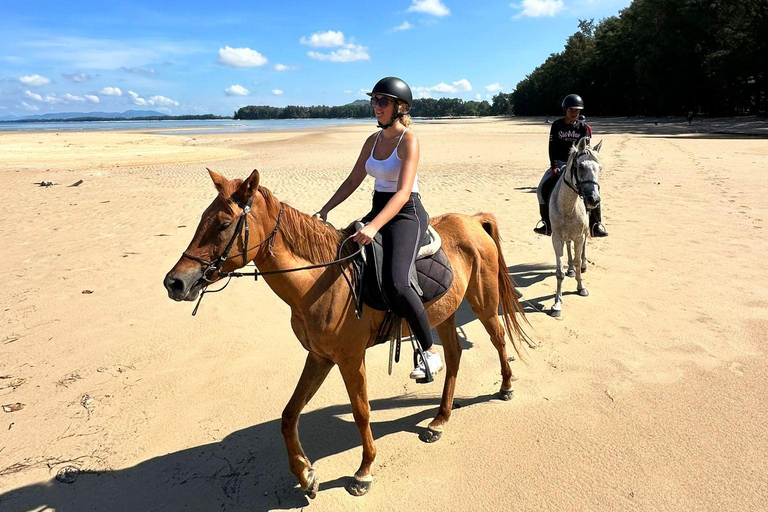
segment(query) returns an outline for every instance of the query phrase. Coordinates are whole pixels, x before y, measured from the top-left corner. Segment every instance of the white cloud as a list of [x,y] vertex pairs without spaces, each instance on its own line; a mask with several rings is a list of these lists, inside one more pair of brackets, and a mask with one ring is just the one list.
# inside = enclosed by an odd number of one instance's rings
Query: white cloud
[[179,106],[179,102],[171,99],[167,97],[160,95],[154,95],[149,98],[148,103],[154,106],[166,106],[164,107],[173,106]]
[[343,32],[330,30],[325,32],[317,32],[311,35],[309,38],[305,37],[301,37],[300,42],[301,44],[313,47],[336,47],[344,45],[346,42]]
[[133,74],[154,76],[158,73],[154,68],[150,68],[128,67],[124,66],[120,68],[127,73]]
[[[467,79],[463,78],[461,80],[455,81],[450,85],[444,82],[441,82],[434,86],[428,87],[415,87],[412,89],[418,93],[450,93],[467,92],[472,90],[471,84]],[[431,97],[431,95],[427,96],[418,96],[421,97]]]
[[419,12],[429,14],[440,17],[450,14],[450,11],[446,5],[440,0],[413,0],[412,5],[408,8],[407,12]]
[[528,17],[553,17],[564,8],[564,4],[562,0],[523,0],[520,4],[511,3],[510,6],[516,9],[522,10],[513,18]]
[[279,64],[275,64],[274,69],[278,71],[288,71],[299,70],[298,66],[290,66],[278,63]]
[[129,90],[127,94],[131,96],[132,100],[135,105],[144,106],[148,104],[147,100],[139,96],[136,92]]
[[498,83],[494,83],[489,85],[485,86],[485,89],[491,92],[500,91],[504,88]]
[[482,100],[482,95],[478,93],[478,94],[475,95],[475,99],[479,101]]
[[41,109],[39,107],[35,105],[31,105],[23,101],[22,100],[22,105],[29,111],[37,111]]
[[344,47],[333,51],[327,54],[313,51],[308,52],[307,55],[312,58],[320,61],[343,62],[351,62],[363,60],[370,60],[370,55],[367,53],[368,47],[354,44],[346,44]]
[[224,48],[219,48],[219,64],[234,67],[256,67],[264,65],[268,62],[267,58],[258,52],[249,48],[232,48],[228,46]]
[[352,94],[353,91],[349,90],[344,90],[343,93],[346,94]]
[[81,103],[85,102],[85,98],[67,93],[61,97],[61,101],[65,103]]
[[403,31],[412,29],[414,26],[410,23],[408,21],[404,21],[403,23],[397,26],[392,29],[394,31]]
[[30,86],[36,87],[46,85],[51,83],[51,80],[49,78],[42,76],[38,74],[22,76],[17,80],[23,84]]
[[122,96],[123,93],[119,87],[104,87],[100,92],[100,94],[108,96]]
[[227,96],[246,96],[250,94],[250,91],[244,87],[240,85],[233,85],[224,90]]
[[279,89],[273,89],[272,92],[275,95],[281,95],[285,92]]
[[84,95],[85,99],[92,103],[99,103],[100,101],[99,97],[95,95],[86,95],[88,94]]
[[74,73],[62,73],[61,76],[66,79],[71,80],[75,82],[80,83],[93,78],[92,76],[78,71]]
[[39,102],[43,102],[43,99],[41,95],[36,93],[32,93],[31,91],[27,90],[24,92],[25,96],[31,99]]
[[420,99],[431,99],[432,97],[431,93],[427,91],[417,91],[417,97]]

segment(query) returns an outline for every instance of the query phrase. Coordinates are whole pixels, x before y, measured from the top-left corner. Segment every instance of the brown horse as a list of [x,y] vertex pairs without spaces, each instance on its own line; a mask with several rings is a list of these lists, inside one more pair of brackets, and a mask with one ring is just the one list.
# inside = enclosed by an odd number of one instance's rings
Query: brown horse
[[[350,271],[345,264],[303,271],[265,276],[267,283],[277,295],[292,308],[291,325],[299,341],[308,352],[304,369],[293,395],[282,413],[282,428],[291,470],[308,496],[313,499],[318,489],[318,478],[299,441],[298,422],[301,411],[319,388],[334,365],[338,365],[351,401],[354,419],[362,437],[363,455],[361,465],[347,489],[353,495],[366,494],[372,482],[371,468],[376,452],[369,422],[370,409],[366,381],[365,350],[373,345],[385,313],[364,308],[361,319],[356,317],[353,297],[342,273]],[[252,260],[261,271],[277,271],[332,261],[342,241],[351,233],[350,229],[339,231],[277,200],[269,190],[259,185],[260,175],[255,169],[247,180],[230,180],[210,170],[210,175],[219,194],[203,214],[194,236],[185,253],[167,275],[164,282],[171,299],[194,301],[208,280],[216,280],[215,272],[206,271],[207,264],[223,254],[229,241],[237,239],[231,249],[240,253],[228,257],[220,268],[224,272],[233,271]],[[499,398],[511,400],[513,375],[508,362],[503,328],[497,316],[500,308],[515,351],[520,355],[520,347],[513,334],[531,344],[514,313],[524,316],[507,271],[495,219],[491,214],[464,215],[447,214],[432,219],[431,223],[441,236],[444,250],[453,268],[454,278],[451,290],[427,307],[430,324],[436,328],[443,345],[447,369],[441,404],[438,413],[421,436],[427,443],[438,440],[451,413],[461,350],[455,327],[454,314],[465,297],[490,336],[499,356],[502,380]],[[250,231],[251,243],[235,231],[242,215]],[[250,203],[250,211],[242,206]]]

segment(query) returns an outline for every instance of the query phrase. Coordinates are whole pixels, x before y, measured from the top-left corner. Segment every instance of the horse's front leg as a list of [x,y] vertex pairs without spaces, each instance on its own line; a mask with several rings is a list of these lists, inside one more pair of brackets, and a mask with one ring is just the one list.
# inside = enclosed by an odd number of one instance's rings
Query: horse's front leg
[[557,233],[553,232],[552,235],[552,241],[556,256],[556,267],[557,289],[555,297],[555,302],[551,311],[551,316],[558,317],[561,315],[562,307],[562,283],[564,279],[564,274],[562,268],[563,245],[563,241]]
[[581,273],[585,273],[587,270],[587,261],[586,248],[588,236],[584,235],[584,239],[582,251],[581,266]]
[[302,489],[311,498],[315,498],[318,488],[318,481],[317,476],[301,446],[298,433],[298,423],[300,414],[305,405],[309,402],[326,378],[334,363],[310,352],[307,357],[304,368],[294,393],[283,411],[281,428],[284,438],[288,455],[291,472],[296,476]]
[[577,284],[577,291],[579,295],[585,297],[589,295],[588,290],[583,286],[582,279],[582,266],[585,266],[586,259],[582,264],[583,253],[584,245],[585,247],[586,234],[582,234],[581,237],[574,241],[575,251],[576,278]]
[[360,359],[338,364],[351,402],[354,419],[361,435],[363,451],[362,462],[352,481],[347,487],[348,492],[355,496],[362,496],[369,491],[373,478],[371,472],[371,467],[376,455],[376,451],[370,426],[370,407],[367,392],[367,382],[364,356]]
[[571,246],[571,242],[566,242],[565,244],[567,249],[568,259],[568,265],[567,276],[571,278],[575,276],[574,262],[572,252]]

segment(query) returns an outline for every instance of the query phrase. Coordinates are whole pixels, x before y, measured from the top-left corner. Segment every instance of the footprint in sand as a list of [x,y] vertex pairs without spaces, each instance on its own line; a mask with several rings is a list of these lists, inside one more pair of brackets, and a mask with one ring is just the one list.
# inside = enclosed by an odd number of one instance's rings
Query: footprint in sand
[[743,365],[741,363],[737,362],[732,362],[729,367],[729,370],[736,374],[736,375],[743,376],[745,372],[741,369]]

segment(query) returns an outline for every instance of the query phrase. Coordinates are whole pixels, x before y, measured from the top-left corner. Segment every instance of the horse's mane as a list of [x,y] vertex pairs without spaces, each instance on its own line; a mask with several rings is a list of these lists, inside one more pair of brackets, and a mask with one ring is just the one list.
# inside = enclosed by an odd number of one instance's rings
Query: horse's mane
[[[289,248],[294,254],[314,264],[326,263],[338,258],[337,253],[340,243],[354,232],[353,228],[349,227],[342,230],[338,230],[316,218],[310,216],[277,199],[267,188],[260,186],[259,190],[263,196],[270,215],[276,218],[281,207],[283,212],[280,229]],[[343,248],[342,255],[349,255],[357,246],[350,241]]]

